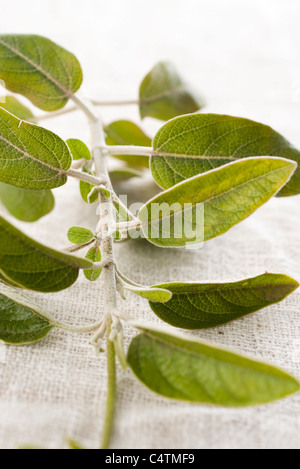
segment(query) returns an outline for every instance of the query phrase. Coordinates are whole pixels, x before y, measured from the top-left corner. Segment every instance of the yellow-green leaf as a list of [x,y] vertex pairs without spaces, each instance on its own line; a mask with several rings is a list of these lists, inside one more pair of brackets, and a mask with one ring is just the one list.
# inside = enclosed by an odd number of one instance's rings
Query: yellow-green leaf
[[155,197],[142,207],[139,213],[142,229],[146,238],[154,244],[163,247],[176,247],[191,246],[213,238],[224,233],[250,215],[280,190],[293,174],[297,166],[295,162],[281,158],[270,158],[258,157],[243,159],[224,166],[182,182]]
[[71,152],[73,159],[76,160],[84,159],[89,160],[91,159],[91,154],[89,149],[85,143],[78,139],[68,139],[66,142]]
[[31,343],[41,340],[47,335],[54,326],[42,309],[26,296],[16,289],[4,284],[0,281],[0,339],[8,344],[19,345]]
[[[88,259],[93,262],[100,262],[101,260],[101,252],[99,247],[97,246],[93,246],[88,252],[86,256],[86,259]],[[84,270],[84,274],[87,279],[88,280],[92,282],[96,281],[100,276],[102,271],[102,269],[91,269],[87,270]]]
[[[33,119],[34,117],[33,113],[15,97],[10,95],[2,98],[0,98],[1,107],[5,109],[15,116],[22,120],[26,120],[27,121]],[[1,101],[4,100],[4,102]]]
[[[152,142],[150,138],[134,123],[130,121],[126,120],[119,120],[105,126],[106,140],[107,145],[127,145],[142,146],[151,147]],[[131,155],[112,155],[116,158],[125,162],[129,165],[135,167],[142,167],[149,168],[149,156]]]
[[0,181],[22,188],[34,190],[49,189],[58,187],[64,184],[67,180],[66,172],[70,167],[72,162],[72,158],[68,147],[62,139],[52,132],[36,125],[22,121],[5,110],[0,108]]
[[51,190],[48,189],[40,191],[36,191],[24,189],[3,183],[0,183],[0,201],[11,214],[16,218],[22,221],[29,222],[35,222],[52,211],[55,204],[55,200]]
[[79,63],[75,56],[45,37],[34,35],[0,35],[0,79],[4,80],[7,89],[13,92],[24,95],[35,105],[41,109],[47,111],[55,111],[65,106],[71,96],[80,88],[82,81],[82,71]]

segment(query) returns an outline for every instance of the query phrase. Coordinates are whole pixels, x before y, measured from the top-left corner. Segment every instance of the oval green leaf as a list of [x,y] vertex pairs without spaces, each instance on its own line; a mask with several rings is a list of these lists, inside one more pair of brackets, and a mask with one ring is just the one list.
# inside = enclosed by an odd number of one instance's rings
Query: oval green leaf
[[[54,198],[51,191],[47,189],[42,191],[31,191],[3,183],[0,183],[0,199],[2,203],[11,214],[16,218],[22,221],[29,222],[34,222],[50,212],[54,207]],[[2,99],[6,102],[1,102],[1,107],[8,111],[15,116],[22,120],[30,120],[34,118],[33,113],[16,98],[13,96],[6,96]]]
[[[92,195],[91,193],[91,192],[95,186],[92,185],[84,181],[80,181],[80,193],[82,198],[87,204],[91,204],[96,202],[98,199],[98,193],[96,190]],[[84,164],[82,168],[82,172],[94,175],[92,171],[90,169],[90,162],[88,162]],[[90,197],[87,196],[91,195]]]
[[[279,134],[267,126],[247,119],[215,114],[200,114],[196,115],[183,116],[166,123],[157,133],[153,142],[154,153],[151,159],[151,169],[154,179],[162,188],[167,189],[184,180],[245,157],[262,156],[277,156],[293,160],[300,164],[300,152]],[[300,193],[300,168],[298,168],[293,177],[285,187],[280,191],[279,195],[284,196],[294,195]]]
[[35,222],[49,213],[54,209],[55,201],[52,192],[48,189],[41,191],[32,191],[0,182],[0,201],[4,206],[13,216],[19,220],[29,222]]
[[[0,199],[2,203],[11,214],[16,218],[22,221],[29,222],[34,222],[51,212],[55,205],[55,201],[52,192],[48,189],[40,191],[33,191],[10,185],[4,183],[0,183]],[[15,116],[22,120],[30,120],[34,118],[32,112],[17,99],[13,96],[5,96],[5,103],[1,103],[1,106]]]
[[[137,125],[130,121],[126,120],[119,120],[105,126],[106,140],[107,145],[127,145],[142,146],[151,147],[152,141]],[[135,167],[142,167],[149,168],[149,156],[131,155],[112,155],[116,158],[125,162],[129,165]]]
[[0,218],[0,273],[7,283],[13,284],[31,290],[46,292],[56,292],[67,288],[73,284],[78,278],[79,269],[87,268],[91,266],[91,262],[47,247],[30,238],[16,228],[1,216]]
[[[96,247],[91,248],[86,255],[86,259],[88,259],[93,262],[100,262],[101,260],[101,252],[99,246],[94,246]],[[84,270],[84,274],[87,279],[88,280],[92,282],[96,281],[100,276],[102,271],[102,269],[92,269],[88,270]]]
[[54,111],[63,108],[66,104],[71,96],[80,88],[82,81],[82,71],[79,63],[75,56],[45,37],[34,35],[0,35],[0,79],[4,80],[7,89],[13,92],[24,95],[36,106],[45,111]]
[[155,314],[166,323],[176,327],[188,329],[200,329],[213,327],[230,322],[246,315],[252,313],[282,300],[300,286],[297,281],[285,275],[267,273],[256,277],[237,282],[225,283],[209,283],[205,284],[195,283],[168,283],[155,286],[159,288],[164,288],[172,292],[172,299],[166,303],[155,303],[150,301],[150,306]]
[[203,100],[193,91],[191,87],[184,82],[173,65],[168,62],[159,62],[147,75],[144,79],[140,87],[140,114],[142,119],[148,116],[162,120],[168,120],[180,115],[196,112],[204,106]]
[[188,337],[171,335],[161,331],[143,327],[143,332],[132,340],[128,353],[128,362],[135,375],[151,390],[165,397],[187,401],[229,407],[241,407],[266,403],[282,398],[299,390],[299,383],[292,377],[286,373],[276,368],[232,353],[223,349],[216,348],[197,341],[191,341]]
[[78,139],[68,139],[66,142],[70,150],[74,160],[78,160],[83,159],[90,160],[91,158],[91,154],[89,149],[85,143]]
[[22,121],[0,107],[0,181],[19,187],[27,189],[36,190],[49,189],[58,187],[66,183],[67,179],[66,171],[70,168],[72,161],[71,155],[68,147],[62,139],[50,131],[38,126]]
[[[34,119],[34,116],[30,109],[29,109],[21,103],[18,99],[13,96],[5,96],[4,98],[0,98],[1,107],[8,111],[15,116],[22,120],[28,121],[29,120]],[[3,99],[6,102],[2,102]]]
[[70,242],[77,245],[86,244],[93,240],[96,236],[88,229],[74,226],[70,228],[67,234],[68,238]]
[[34,304],[31,300],[17,290],[0,282],[0,340],[1,340],[8,344],[19,345],[32,343],[43,339],[50,331],[54,327],[38,306]]
[[139,215],[142,229],[146,238],[155,245],[162,247],[174,247],[191,246],[208,240],[226,232],[232,227],[246,218],[278,192],[283,185],[288,181],[296,168],[295,162],[281,158],[258,157],[240,160],[187,180],[158,195],[141,208]]

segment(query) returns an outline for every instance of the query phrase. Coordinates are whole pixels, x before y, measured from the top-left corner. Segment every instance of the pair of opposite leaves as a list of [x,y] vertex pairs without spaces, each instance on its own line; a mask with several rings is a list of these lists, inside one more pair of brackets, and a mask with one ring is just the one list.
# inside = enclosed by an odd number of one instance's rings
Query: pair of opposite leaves
[[[134,291],[138,294],[150,300],[150,305],[155,313],[166,322],[174,326],[189,329],[197,329],[216,326],[228,322],[282,300],[298,287],[298,282],[284,275],[265,274],[258,277],[237,282],[224,284],[188,284],[176,283],[156,285],[152,291]],[[78,276],[79,269],[89,270],[92,265],[92,261],[88,259],[82,259],[65,253],[59,252],[44,246],[28,237],[7,222],[4,218],[0,217],[0,278],[11,285],[33,290],[45,292],[55,292],[69,287],[75,282]],[[166,291],[171,293],[172,297],[159,295]]]

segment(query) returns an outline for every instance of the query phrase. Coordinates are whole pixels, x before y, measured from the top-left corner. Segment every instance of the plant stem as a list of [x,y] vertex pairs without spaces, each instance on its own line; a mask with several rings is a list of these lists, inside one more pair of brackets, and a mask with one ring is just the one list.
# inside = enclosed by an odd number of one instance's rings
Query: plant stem
[[[101,253],[106,264],[102,272],[103,279],[105,300],[104,305],[103,319],[107,324],[107,349],[108,371],[108,395],[102,448],[108,447],[113,426],[113,421],[115,404],[116,386],[116,377],[115,350],[113,342],[110,341],[110,332],[112,321],[112,316],[117,310],[116,267],[114,257],[114,247],[112,233],[112,229],[115,225],[114,208],[112,197],[107,198],[100,190],[99,195],[100,210],[99,223],[96,231],[101,239]],[[80,107],[89,119],[92,142],[92,152],[95,168],[96,177],[100,179],[105,187],[112,193],[112,188],[108,170],[108,152],[103,147],[105,144],[105,136],[102,121],[96,113],[91,103],[82,99],[77,96],[73,96],[73,100],[78,107]]]
[[151,157],[154,153],[154,149],[150,147],[138,146],[124,145],[126,146],[120,145],[114,145],[108,146],[104,145],[102,150],[105,150],[111,154],[112,155],[130,155],[147,156]]
[[81,333],[89,333],[94,331],[99,328],[100,324],[101,326],[101,321],[85,326],[78,326],[70,325],[59,322],[55,322],[55,320],[53,320],[52,324],[56,327],[60,329],[64,330],[68,332]]
[[110,324],[108,328],[107,343],[107,372],[108,376],[107,381],[107,396],[105,418],[101,444],[100,449],[108,449],[110,445],[111,435],[112,435],[114,418],[115,413],[116,393],[116,357],[115,346],[113,342],[109,339],[111,328],[111,319]]
[[43,312],[42,317],[49,321],[54,327],[70,332],[81,333],[87,333],[92,332],[99,328],[102,323],[102,319],[96,323],[90,324],[88,325],[76,326],[69,324],[62,323],[58,321],[57,321],[49,315],[47,313]]
[[94,185],[98,186],[103,184],[104,182],[105,181],[87,173],[82,172],[75,169],[70,169],[64,173],[68,176],[75,178],[88,183],[92,185]]
[[[74,112],[78,110],[78,106],[72,106],[61,110],[49,113],[45,113],[44,115],[37,116],[29,120],[34,122],[38,121],[38,122],[56,117],[59,117],[66,114]],[[138,100],[128,100],[112,101],[108,101],[92,100],[91,103],[95,106],[119,106],[126,105],[124,106],[131,105],[139,105],[140,101]]]
[[94,100],[92,101],[93,105],[98,106],[118,106],[139,105],[140,103],[141,102],[137,99],[135,99],[131,100],[108,101]]

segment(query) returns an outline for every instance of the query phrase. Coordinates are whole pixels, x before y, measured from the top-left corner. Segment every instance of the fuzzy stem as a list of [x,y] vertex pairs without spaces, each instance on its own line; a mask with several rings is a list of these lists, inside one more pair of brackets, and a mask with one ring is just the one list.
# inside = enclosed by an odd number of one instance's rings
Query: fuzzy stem
[[124,222],[115,224],[115,230],[118,231],[125,231],[127,232],[131,230],[138,229],[141,227],[141,222],[140,220],[135,218],[135,219],[128,222]]
[[[101,251],[103,258],[108,260],[107,264],[103,269],[103,273],[104,295],[105,299],[104,306],[104,319],[108,325],[107,336],[108,381],[108,391],[107,410],[105,420],[104,434],[102,443],[102,447],[107,447],[109,444],[110,436],[113,427],[114,407],[116,388],[115,350],[114,345],[109,338],[112,321],[112,316],[117,310],[116,266],[114,260],[114,248],[112,230],[115,224],[114,213],[114,207],[112,197],[106,198],[100,190],[99,197],[100,206],[99,223],[96,231],[101,239]],[[95,168],[96,177],[102,180],[105,188],[112,192],[111,182],[109,177],[108,168],[108,152],[102,148],[105,144],[105,136],[102,121],[96,113],[92,104],[83,100],[77,96],[73,96],[73,100],[83,111],[89,119],[92,141],[92,152]]]
[[68,247],[63,250],[67,252],[73,253],[77,252],[89,246],[95,242],[95,239],[94,239],[90,241],[90,242],[79,245],[73,245]]
[[110,153],[108,154],[115,155],[130,155],[147,156],[151,157],[154,153],[154,151],[152,147],[137,146],[129,145],[104,145],[102,149]]
[[110,341],[111,321],[110,319],[110,324],[108,328],[107,341],[107,361],[108,383],[107,397],[106,410],[103,433],[102,438],[100,449],[108,449],[110,445],[110,442],[113,429],[114,416],[115,412],[116,392],[116,360],[115,347],[114,342]]
[[64,173],[68,176],[75,178],[88,183],[92,185],[94,185],[98,186],[103,184],[104,182],[104,180],[96,177],[87,173],[82,172],[75,169],[70,169]]

